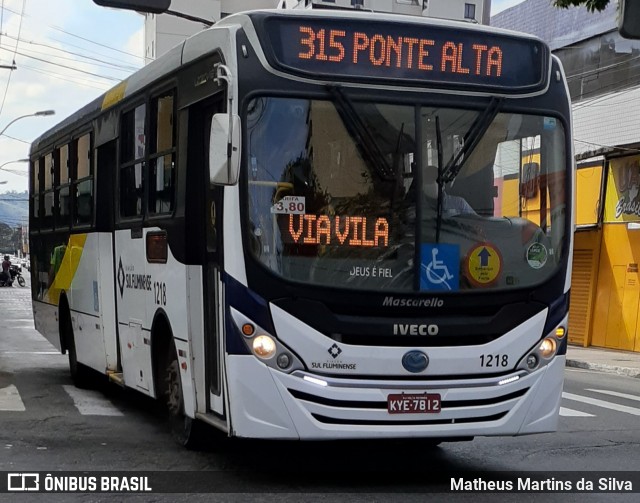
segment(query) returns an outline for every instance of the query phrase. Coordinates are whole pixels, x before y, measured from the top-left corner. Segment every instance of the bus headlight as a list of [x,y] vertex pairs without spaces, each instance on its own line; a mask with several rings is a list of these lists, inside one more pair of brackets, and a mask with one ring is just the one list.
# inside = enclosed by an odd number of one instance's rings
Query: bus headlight
[[542,342],[539,347],[539,352],[544,358],[548,358],[554,354],[555,354],[557,348],[557,344],[554,338],[546,337]]
[[566,326],[567,318],[563,322],[554,329],[546,334],[546,336],[533,347],[529,351],[520,362],[517,367],[518,370],[525,370],[529,372],[539,369],[550,363],[557,352],[563,339],[566,337]]
[[274,336],[243,314],[233,308],[230,308],[231,317],[237,329],[242,336],[243,341],[249,351],[263,363],[268,366],[277,370],[288,373],[297,370],[302,370],[306,367],[293,353],[293,352]]
[[273,357],[276,351],[276,345],[274,340],[270,336],[264,335],[259,335],[253,339],[252,344],[252,348],[255,355],[263,359],[268,359]]

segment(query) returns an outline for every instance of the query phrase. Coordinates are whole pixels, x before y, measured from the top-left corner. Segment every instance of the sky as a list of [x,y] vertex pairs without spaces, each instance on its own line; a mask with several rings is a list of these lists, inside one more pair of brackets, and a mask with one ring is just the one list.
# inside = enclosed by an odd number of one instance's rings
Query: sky
[[[0,65],[11,65],[15,60],[16,70],[0,69],[0,131],[7,127],[0,139],[0,191],[23,191],[28,189],[28,162],[13,162],[28,157],[31,142],[45,131],[143,66],[143,16],[131,11],[109,9],[98,6],[91,0],[0,0]],[[15,118],[45,110],[55,110],[55,115],[48,117],[24,117],[9,125]]]
[[[91,0],[0,0],[0,65],[11,65],[15,60],[16,70],[0,69],[0,131],[7,127],[5,134],[0,136],[0,192],[28,190],[27,162],[12,162],[29,157],[29,143],[41,134],[118,83],[143,65],[143,16],[131,11],[111,9],[98,6]],[[492,15],[523,1],[521,0],[492,0]],[[55,115],[48,117],[24,117],[9,125],[14,119],[43,110],[55,110]]]

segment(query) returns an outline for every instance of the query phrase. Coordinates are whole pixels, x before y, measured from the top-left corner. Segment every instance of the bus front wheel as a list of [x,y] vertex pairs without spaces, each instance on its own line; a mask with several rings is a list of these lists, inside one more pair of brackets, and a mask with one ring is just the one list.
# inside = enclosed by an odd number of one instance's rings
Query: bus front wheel
[[168,352],[167,363],[165,377],[165,403],[168,410],[169,420],[172,435],[177,442],[181,445],[191,449],[196,448],[202,439],[202,426],[198,420],[188,417],[184,412],[184,399],[181,379],[179,362],[176,354],[175,347],[171,343],[171,348]]

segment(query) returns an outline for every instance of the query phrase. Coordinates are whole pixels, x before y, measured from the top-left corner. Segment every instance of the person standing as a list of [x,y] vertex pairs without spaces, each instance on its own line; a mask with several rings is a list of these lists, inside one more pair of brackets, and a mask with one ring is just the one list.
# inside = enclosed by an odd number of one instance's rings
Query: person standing
[[11,263],[9,258],[9,254],[4,256],[4,260],[2,263],[2,280],[8,283],[11,279],[10,271]]

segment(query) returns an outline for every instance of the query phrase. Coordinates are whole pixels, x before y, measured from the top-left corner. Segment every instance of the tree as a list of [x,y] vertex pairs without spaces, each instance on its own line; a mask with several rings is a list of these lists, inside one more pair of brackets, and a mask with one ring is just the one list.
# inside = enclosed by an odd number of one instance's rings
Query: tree
[[604,10],[607,6],[611,0],[554,0],[554,6],[562,8],[568,8],[572,6],[577,6],[584,5],[590,12],[596,11],[600,11]]

